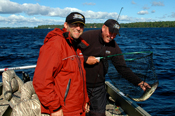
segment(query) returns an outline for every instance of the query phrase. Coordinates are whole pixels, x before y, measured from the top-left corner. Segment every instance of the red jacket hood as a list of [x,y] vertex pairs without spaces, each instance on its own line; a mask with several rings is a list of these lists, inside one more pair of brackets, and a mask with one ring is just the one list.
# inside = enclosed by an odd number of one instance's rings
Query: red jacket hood
[[[64,27],[62,30],[58,28],[55,28],[55,29],[49,32],[46,36],[44,42],[44,44],[48,42],[49,40],[50,39],[54,36],[62,36],[63,38],[63,35],[66,40],[67,38],[72,45],[73,38],[71,37],[70,36],[70,32],[68,32]],[[79,38],[82,43],[86,46],[90,46],[89,45],[85,40],[84,41],[81,37]]]
[[66,32],[66,29],[64,27],[63,30],[59,29],[60,28],[55,28],[55,29],[49,32],[46,36],[44,41],[44,45],[47,41],[48,43],[48,40],[52,38],[54,36],[63,36],[62,33]]

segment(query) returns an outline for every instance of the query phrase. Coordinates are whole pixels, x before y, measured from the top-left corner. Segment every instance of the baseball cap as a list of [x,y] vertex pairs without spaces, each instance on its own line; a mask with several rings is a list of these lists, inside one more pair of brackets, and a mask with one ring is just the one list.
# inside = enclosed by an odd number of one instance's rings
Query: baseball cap
[[85,25],[85,18],[81,13],[75,12],[70,13],[66,18],[66,22],[69,24],[76,23],[83,23],[81,24]]
[[116,20],[112,19],[108,19],[104,24],[105,25],[108,27],[110,32],[113,33],[118,33],[116,34],[120,35],[119,31],[120,27],[120,25]]

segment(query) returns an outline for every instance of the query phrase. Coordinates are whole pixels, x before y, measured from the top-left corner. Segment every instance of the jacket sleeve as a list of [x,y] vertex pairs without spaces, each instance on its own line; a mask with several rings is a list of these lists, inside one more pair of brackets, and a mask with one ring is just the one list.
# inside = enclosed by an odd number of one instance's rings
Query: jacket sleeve
[[[33,79],[33,85],[37,95],[38,95],[40,101],[43,106],[50,110],[50,113],[57,111],[60,107],[60,101],[58,96],[55,91],[54,82],[54,78],[55,72],[59,72],[60,69],[61,71],[61,60],[62,62],[61,55],[61,46],[59,50],[58,47],[55,47],[54,42],[49,40],[49,42],[48,42],[41,47],[38,60]],[[56,45],[59,46],[61,45]],[[59,93],[58,91],[57,93]]]
[[134,84],[136,86],[138,86],[138,82],[139,84],[142,80],[132,72],[132,70],[128,67],[127,66],[124,60],[123,56],[116,56],[112,58],[112,62],[116,69],[122,76],[122,77],[126,79],[130,82]]
[[[122,77],[126,79],[130,82],[134,84],[136,86],[138,86],[138,82],[139,83],[142,81],[138,76],[134,74],[132,70],[128,67],[127,66],[123,55],[121,55],[117,56],[112,57],[112,59],[111,59],[113,64],[118,72],[122,75]],[[121,50],[117,44],[116,45],[116,51],[117,53],[115,54],[120,54],[122,53]]]
[[84,54],[84,62],[85,64],[89,56],[85,56]]

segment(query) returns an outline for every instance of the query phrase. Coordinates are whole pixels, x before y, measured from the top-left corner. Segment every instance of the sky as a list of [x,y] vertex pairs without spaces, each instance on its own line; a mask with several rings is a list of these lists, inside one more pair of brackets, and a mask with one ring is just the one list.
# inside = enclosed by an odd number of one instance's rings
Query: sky
[[70,13],[76,11],[74,12],[79,12],[83,14],[86,19],[86,23],[104,23],[108,19],[115,19],[120,23],[143,22],[167,21],[175,21],[175,0],[0,0],[0,27],[36,27],[39,25],[60,25],[64,24],[66,16]]

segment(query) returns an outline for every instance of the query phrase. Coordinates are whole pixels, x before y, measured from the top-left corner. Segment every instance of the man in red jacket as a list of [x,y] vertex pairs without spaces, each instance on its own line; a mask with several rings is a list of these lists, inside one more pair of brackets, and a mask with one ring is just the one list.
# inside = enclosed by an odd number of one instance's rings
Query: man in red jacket
[[84,27],[85,23],[85,17],[81,14],[77,12],[73,12],[67,15],[63,30],[56,28],[52,31],[48,33],[44,41],[44,45],[40,49],[39,57],[37,63],[33,79],[33,85],[37,95],[41,103],[41,113],[49,114],[52,116],[81,116],[79,115],[85,116],[85,112],[89,112],[89,107],[87,104],[89,100],[86,87],[86,81],[84,65],[84,58],[81,49],[88,46],[88,45],[80,36],[83,32]]

